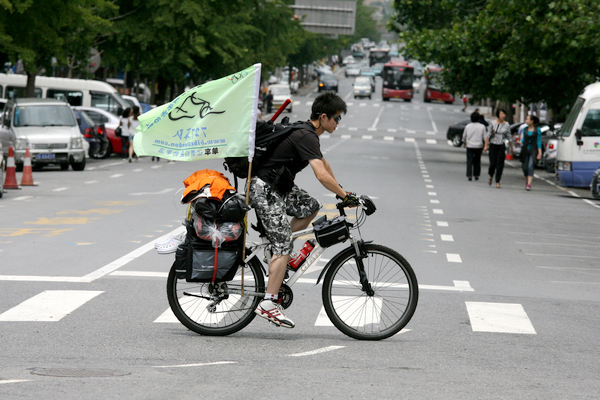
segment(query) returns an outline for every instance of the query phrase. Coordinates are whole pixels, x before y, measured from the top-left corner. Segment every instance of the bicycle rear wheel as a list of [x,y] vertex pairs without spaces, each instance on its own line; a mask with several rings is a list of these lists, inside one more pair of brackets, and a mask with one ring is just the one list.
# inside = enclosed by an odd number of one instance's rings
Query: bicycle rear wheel
[[236,332],[242,329],[252,321],[256,315],[254,311],[260,301],[265,291],[264,278],[260,262],[256,258],[252,258],[245,266],[244,275],[244,296],[241,296],[241,265],[232,281],[214,284],[185,282],[185,273],[172,267],[167,280],[167,295],[171,309],[176,317],[184,326],[197,333],[210,336],[225,336]]
[[399,332],[412,318],[418,302],[418,283],[412,267],[399,253],[384,246],[373,244],[363,244],[366,256],[362,260],[366,276],[374,293],[370,296],[364,291],[360,282],[355,250],[351,247],[339,254],[327,272],[323,282],[322,297],[325,310],[332,323],[343,333],[353,338],[363,340],[379,340],[387,338]]

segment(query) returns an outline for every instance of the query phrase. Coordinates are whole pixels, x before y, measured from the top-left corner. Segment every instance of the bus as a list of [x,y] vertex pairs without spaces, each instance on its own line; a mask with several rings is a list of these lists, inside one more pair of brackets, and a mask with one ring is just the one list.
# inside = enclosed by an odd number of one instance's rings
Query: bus
[[[565,122],[560,130],[556,161],[556,177],[560,186],[573,187],[590,187],[595,172],[600,166],[600,83],[595,83],[586,87],[576,100]],[[593,185],[592,190],[598,191],[598,187]]]
[[[64,78],[36,76],[35,83],[34,97],[41,98],[51,98],[66,101],[72,106],[78,106],[95,107],[100,108],[119,116],[125,108],[129,107],[129,104],[123,99],[112,85],[102,81]],[[0,99],[11,99],[16,97],[20,98],[24,97],[27,80],[27,76],[18,74],[0,74]]]
[[448,104],[453,104],[455,97],[453,94],[447,92],[443,92],[441,88],[441,83],[439,79],[439,74],[442,69],[430,67],[425,70],[426,86],[424,93],[424,102],[428,103],[432,101],[442,101]]
[[392,61],[385,64],[382,71],[382,77],[383,81],[382,90],[382,97],[383,101],[388,101],[392,98],[400,98],[407,102],[411,101],[413,97],[414,68],[406,62],[402,61]]
[[377,63],[381,63],[385,64],[391,60],[389,53],[389,49],[371,49],[369,53],[369,65],[372,66]]

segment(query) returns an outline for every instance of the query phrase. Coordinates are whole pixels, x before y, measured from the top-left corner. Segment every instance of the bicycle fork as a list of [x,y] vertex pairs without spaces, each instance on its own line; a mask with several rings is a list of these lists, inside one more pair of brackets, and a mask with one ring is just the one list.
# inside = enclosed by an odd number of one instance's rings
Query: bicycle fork
[[363,261],[367,257],[366,253],[362,249],[363,244],[364,246],[364,241],[361,240],[359,241],[353,238],[351,238],[352,243],[356,253],[355,260],[359,276],[359,280],[362,287],[362,291],[366,293],[370,297],[374,296],[374,291],[371,285],[368,281],[367,275],[365,271],[365,267]]

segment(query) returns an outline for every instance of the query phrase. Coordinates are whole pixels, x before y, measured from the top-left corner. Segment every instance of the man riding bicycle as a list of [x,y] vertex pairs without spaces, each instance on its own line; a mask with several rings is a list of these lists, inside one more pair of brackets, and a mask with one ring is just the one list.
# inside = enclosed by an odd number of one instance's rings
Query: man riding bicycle
[[[259,304],[255,311],[260,316],[284,327],[291,328],[295,326],[292,320],[284,315],[278,294],[286,272],[286,268],[293,248],[292,233],[307,228],[322,206],[319,201],[294,184],[295,175],[310,164],[316,177],[323,186],[344,200],[345,205],[357,205],[357,198],[351,193],[346,193],[337,181],[330,166],[321,153],[319,136],[326,131],[331,134],[337,127],[341,119],[341,114],[348,111],[343,99],[330,91],[318,96],[312,104],[311,115],[305,127],[295,130],[273,150],[250,181],[250,194],[249,203],[254,208],[264,227],[271,244],[272,256],[269,265],[269,278],[264,300]],[[287,219],[287,215],[293,216],[291,222]]]

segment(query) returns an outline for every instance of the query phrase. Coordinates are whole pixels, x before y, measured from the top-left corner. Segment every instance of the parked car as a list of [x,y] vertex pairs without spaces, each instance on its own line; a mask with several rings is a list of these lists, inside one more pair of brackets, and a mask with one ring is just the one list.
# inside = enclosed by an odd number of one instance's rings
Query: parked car
[[115,131],[119,125],[120,119],[113,114],[102,109],[90,107],[82,107],[74,107],[75,110],[84,110],[89,117],[93,120],[95,124],[104,125],[109,143],[107,147],[107,152],[105,157],[109,157],[111,153],[115,152],[119,155],[121,154],[122,144],[121,138],[116,136]]
[[363,76],[357,76],[353,84],[353,90],[354,98],[361,97],[367,97],[371,100],[372,93],[371,78]]
[[322,75],[319,77],[318,86],[318,92],[320,92],[324,90],[332,90],[336,92],[338,92],[338,80],[336,76],[332,74],[328,74],[326,75]]
[[139,101],[135,96],[125,95],[121,95],[121,96],[131,107],[136,106],[140,108],[141,111],[141,105]]
[[90,158],[101,159],[106,158],[109,144],[104,125],[95,123],[83,110],[74,110],[75,114],[81,133],[89,144],[89,148],[87,152]]
[[[464,120],[449,126],[447,133],[447,140],[451,140],[454,147],[458,147],[462,146],[462,138],[464,130],[467,124],[471,123],[470,119]],[[485,120],[490,124],[493,120],[487,119]]]
[[22,98],[8,101],[4,110],[0,130],[0,141],[4,147],[13,146],[16,169],[22,172],[26,149],[30,149],[31,160],[32,166],[41,167],[52,164],[59,164],[62,170],[67,170],[70,164],[74,170],[80,171],[84,170],[86,163],[84,140],[81,134],[73,111],[67,102],[45,98]]
[[[268,87],[271,92],[273,96],[272,106],[274,110],[276,110],[283,105],[286,99],[291,99],[291,91],[289,85],[285,84],[275,84]],[[292,104],[289,104],[286,109],[290,114],[292,111]]]

